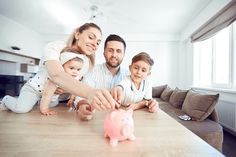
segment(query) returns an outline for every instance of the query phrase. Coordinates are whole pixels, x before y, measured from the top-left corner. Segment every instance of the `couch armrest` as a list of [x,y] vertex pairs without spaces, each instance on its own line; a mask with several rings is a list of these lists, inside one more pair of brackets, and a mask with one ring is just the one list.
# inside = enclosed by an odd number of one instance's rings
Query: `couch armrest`
[[207,117],[210,119],[218,123],[219,123],[219,118],[218,114],[215,109],[214,109],[210,115]]

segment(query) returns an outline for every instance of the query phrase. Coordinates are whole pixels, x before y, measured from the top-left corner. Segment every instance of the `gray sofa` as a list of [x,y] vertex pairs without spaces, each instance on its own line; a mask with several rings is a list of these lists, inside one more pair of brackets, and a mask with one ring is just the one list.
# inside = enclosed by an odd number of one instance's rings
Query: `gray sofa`
[[[208,143],[215,148],[220,151],[222,151],[223,137],[223,131],[222,127],[219,123],[218,115],[215,109],[215,106],[219,98],[219,94],[212,95],[204,93],[199,93],[191,89],[189,90],[181,90],[176,87],[174,90],[168,87],[168,85],[159,86],[153,87],[153,98],[157,100],[161,109],[176,120]],[[182,120],[177,116],[185,114],[189,115],[192,119],[189,121]]]

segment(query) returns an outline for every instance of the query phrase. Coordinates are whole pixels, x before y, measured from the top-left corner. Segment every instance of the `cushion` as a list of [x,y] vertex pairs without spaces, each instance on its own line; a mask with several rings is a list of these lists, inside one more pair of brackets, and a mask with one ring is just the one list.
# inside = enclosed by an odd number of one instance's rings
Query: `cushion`
[[188,90],[181,90],[177,87],[176,87],[171,95],[169,99],[169,101],[171,104],[173,106],[177,108],[182,108],[182,105],[184,101],[187,94]]
[[169,87],[167,86],[161,94],[160,98],[165,101],[169,101],[170,95],[172,94],[173,90]]
[[199,93],[189,90],[187,94],[183,104],[182,109],[185,113],[192,117],[192,120],[201,121],[205,120],[212,112],[214,109],[219,98],[219,94],[215,94],[215,95]]
[[160,96],[164,90],[167,86],[167,84],[165,85],[157,86],[152,88],[152,97],[159,98],[160,98]]

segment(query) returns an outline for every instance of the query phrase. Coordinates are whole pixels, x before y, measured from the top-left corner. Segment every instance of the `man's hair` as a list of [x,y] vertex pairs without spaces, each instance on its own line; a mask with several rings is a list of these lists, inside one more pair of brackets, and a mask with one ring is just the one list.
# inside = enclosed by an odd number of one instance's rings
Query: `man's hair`
[[126,44],[123,38],[115,34],[110,34],[106,39],[104,45],[104,50],[106,47],[108,42],[111,41],[117,41],[122,42],[124,46],[124,51],[126,48]]
[[136,55],[132,58],[132,64],[138,61],[143,61],[147,63],[152,67],[154,63],[153,59],[151,58],[149,54],[145,52],[142,52]]

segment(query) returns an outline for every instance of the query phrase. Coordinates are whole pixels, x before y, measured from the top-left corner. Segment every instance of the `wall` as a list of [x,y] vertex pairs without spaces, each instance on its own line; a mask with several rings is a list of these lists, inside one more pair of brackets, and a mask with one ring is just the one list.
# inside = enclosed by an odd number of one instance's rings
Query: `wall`
[[43,40],[41,35],[34,31],[16,22],[1,15],[0,16],[0,49],[12,51],[11,46],[17,46],[21,48],[21,50],[15,53],[19,53],[24,55],[33,57],[38,58],[40,58],[43,50]]
[[[177,73],[178,57],[179,49],[178,51],[179,44],[178,39],[179,41],[179,35],[177,34],[171,34],[173,35],[167,34],[166,35],[160,34],[121,34],[121,35],[124,39],[126,41],[127,47],[125,56],[121,66],[127,69],[131,62],[132,57],[138,53],[143,51],[149,53],[150,55],[154,60],[154,65],[151,71],[151,76],[154,87],[155,85],[168,84],[174,88],[177,83]],[[103,42],[100,46],[98,51],[96,55],[96,63],[99,64],[104,62],[105,61],[103,55],[103,46],[104,48]],[[105,39],[107,37],[104,37],[104,41]]]

